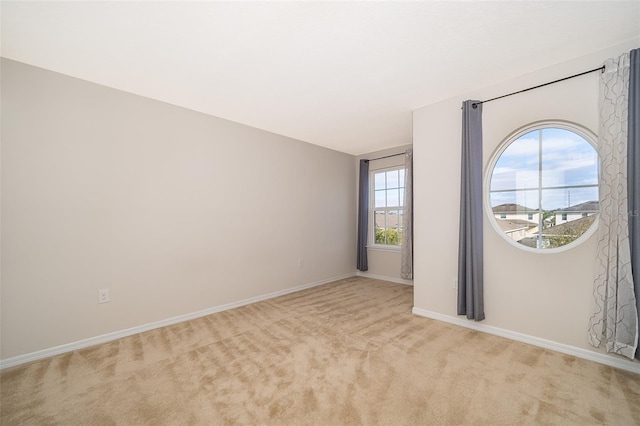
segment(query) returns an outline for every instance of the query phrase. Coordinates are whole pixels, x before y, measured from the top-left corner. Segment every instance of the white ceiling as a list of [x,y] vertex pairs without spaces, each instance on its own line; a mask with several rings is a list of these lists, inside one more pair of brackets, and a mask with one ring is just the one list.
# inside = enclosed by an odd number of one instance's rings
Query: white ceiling
[[115,2],[2,1],[2,56],[90,81],[159,100],[348,153],[359,154],[409,143],[412,139],[411,112],[420,107],[605,48],[640,36],[640,0],[620,2],[607,1],[413,2]]

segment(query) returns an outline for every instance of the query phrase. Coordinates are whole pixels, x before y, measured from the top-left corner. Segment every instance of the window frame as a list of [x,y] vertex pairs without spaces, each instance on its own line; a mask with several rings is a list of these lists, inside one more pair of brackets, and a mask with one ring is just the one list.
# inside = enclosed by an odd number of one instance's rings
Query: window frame
[[[597,143],[598,139],[596,134],[587,128],[583,126],[570,122],[561,120],[544,120],[531,123],[521,127],[511,133],[500,142],[492,154],[484,172],[483,193],[483,199],[484,209],[492,228],[499,234],[502,239],[506,241],[511,245],[527,252],[539,254],[555,254],[569,250],[581,244],[597,232],[598,224],[597,218],[591,226],[581,235],[573,241],[560,247],[540,249],[527,246],[511,239],[506,234],[500,227],[495,217],[491,203],[491,181],[496,164],[508,147],[520,137],[530,132],[547,128],[553,128],[565,130],[575,133],[591,144],[597,156],[598,178],[598,194],[600,190],[601,161],[598,154]],[[596,216],[600,214],[599,211]]]
[[[398,171],[402,170],[406,172],[406,168],[404,164],[402,165],[393,165],[370,170],[369,173],[369,198],[368,215],[369,219],[367,248],[376,250],[387,251],[400,251],[402,247],[401,243],[397,245],[387,244],[380,244],[375,242],[375,232],[376,228],[375,217],[375,211],[385,210],[383,211],[404,210],[404,205],[389,207],[375,207],[375,175],[381,173],[398,170]],[[404,198],[404,180],[397,182]],[[402,223],[399,223],[398,229],[402,229]]]

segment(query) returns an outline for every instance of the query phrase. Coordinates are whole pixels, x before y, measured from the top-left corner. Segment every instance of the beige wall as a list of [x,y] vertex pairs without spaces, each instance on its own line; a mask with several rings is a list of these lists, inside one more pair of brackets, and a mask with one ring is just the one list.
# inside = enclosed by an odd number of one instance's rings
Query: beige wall
[[[356,175],[353,165],[354,157],[242,125],[3,59],[2,64],[2,224],[1,355],[4,359],[273,292],[355,272]],[[97,304],[97,289],[110,288],[111,303]]]
[[[461,102],[466,99],[487,99],[598,67],[609,57],[615,57],[640,45],[639,40],[571,61],[491,87],[425,107],[414,112],[415,261],[417,274],[414,282],[415,308],[456,318],[456,290],[452,289],[457,273],[458,218],[460,174]],[[484,227],[485,305],[486,319],[484,324],[588,350],[595,350],[587,344],[586,336],[591,300],[596,244],[595,235],[579,246],[558,254],[536,254],[517,249],[502,239],[491,226],[485,213]],[[510,133],[522,126],[539,120],[554,119],[571,121],[597,133],[598,121],[597,101],[598,95],[598,74],[592,74],[485,104],[483,108],[484,167],[500,144]]]
[[[365,274],[389,278],[399,281],[405,282],[401,277],[400,269],[401,265],[401,255],[400,250],[388,249],[381,249],[368,247],[367,251],[368,261],[368,270]],[[359,159],[370,159],[379,158],[404,152],[413,145],[410,144],[361,155],[356,158],[356,171],[359,171]],[[394,157],[377,160],[370,162],[370,172],[375,170],[405,165],[404,155],[400,155]],[[359,180],[357,175],[356,185]]]

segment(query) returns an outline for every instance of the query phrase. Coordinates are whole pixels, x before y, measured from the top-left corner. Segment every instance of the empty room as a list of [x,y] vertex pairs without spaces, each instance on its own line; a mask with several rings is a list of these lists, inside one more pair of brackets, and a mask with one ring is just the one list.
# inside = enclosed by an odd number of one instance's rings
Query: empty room
[[640,1],[7,1],[0,2],[0,202],[0,425],[456,425],[573,424],[640,425],[640,169]]

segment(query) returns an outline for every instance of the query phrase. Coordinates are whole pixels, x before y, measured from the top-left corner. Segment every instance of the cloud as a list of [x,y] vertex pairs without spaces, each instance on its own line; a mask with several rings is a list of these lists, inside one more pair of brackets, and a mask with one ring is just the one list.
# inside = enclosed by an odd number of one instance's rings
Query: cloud
[[[598,176],[598,157],[593,146],[581,136],[564,129],[543,129],[530,132],[517,139],[506,148],[496,163],[491,178],[491,202],[493,206],[505,203],[516,203],[537,208],[538,194],[537,189],[531,192],[530,188],[547,187],[561,187],[585,185],[597,185],[589,188],[564,188],[542,191],[542,209],[554,209],[567,207],[569,202],[573,205],[583,202],[597,200],[598,196],[597,184]],[[542,174],[540,174],[540,159],[542,159]],[[542,147],[539,138],[542,133]]]

